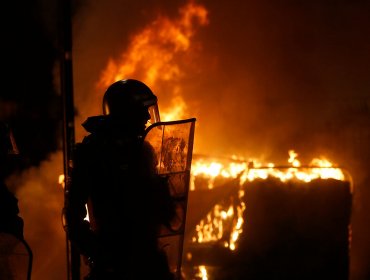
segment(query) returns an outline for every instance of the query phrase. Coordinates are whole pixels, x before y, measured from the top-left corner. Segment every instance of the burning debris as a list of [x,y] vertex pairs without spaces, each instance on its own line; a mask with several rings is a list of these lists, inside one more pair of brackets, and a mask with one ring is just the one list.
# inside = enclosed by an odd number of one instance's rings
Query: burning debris
[[[314,279],[321,277],[340,279],[349,279],[350,220],[352,203],[352,187],[350,178],[342,169],[335,167],[327,160],[313,160],[311,166],[302,169],[294,151],[289,151],[291,166],[277,168],[271,167],[257,168],[250,164],[238,164],[237,170],[241,170],[240,166],[246,166],[245,170],[239,173],[227,172],[222,164],[213,162],[208,165],[215,167],[212,172],[203,167],[193,170],[193,175],[207,177],[210,183],[207,190],[200,184],[201,180],[194,178],[194,188],[190,195],[189,212],[200,210],[200,205],[211,206],[188,234],[188,243],[185,247],[185,269],[188,274],[193,276],[201,271],[203,276],[208,271],[208,279],[269,279],[273,278],[286,279]],[[222,184],[215,184],[217,176],[225,178],[222,174],[239,174],[235,176],[227,176],[227,181]],[[204,203],[205,192],[216,194],[207,196],[215,203]]]
[[[200,109],[208,113],[200,123],[218,123],[214,133],[205,131],[196,144],[201,147],[226,149],[222,143],[228,143],[229,138],[210,141],[220,131],[226,135],[233,131],[233,139],[241,139],[250,132],[258,132],[245,149],[253,150],[253,141],[272,150],[288,139],[296,144],[309,135],[310,147],[324,148],[334,144],[333,152],[340,151],[342,159],[356,171],[356,188],[361,182],[357,205],[363,206],[357,217],[357,241],[358,252],[354,254],[356,269],[368,272],[368,196],[368,164],[369,160],[368,99],[365,74],[367,51],[363,36],[366,24],[356,25],[367,20],[366,9],[358,5],[339,5],[334,9],[314,2],[286,10],[281,4],[275,4],[272,9],[266,9],[265,3],[257,3],[241,10],[239,5],[227,5],[233,7],[233,13],[224,6],[218,11],[212,8],[212,22],[217,22],[217,13],[222,16],[221,24],[213,25],[218,35],[206,52],[215,51],[221,57],[226,54],[226,64],[222,63],[221,58],[214,58],[220,69],[227,65],[227,76],[223,70],[219,76],[207,72],[206,85],[212,84],[220,78],[234,77],[233,84],[225,88],[193,86],[194,93],[206,100],[216,99],[228,109],[213,115],[208,106]],[[255,195],[255,207],[260,206],[260,200],[273,202],[274,196],[266,198],[256,190],[259,185],[266,193],[281,192],[281,199],[287,200],[308,187],[320,190],[325,188],[325,184],[337,185],[347,193],[342,196],[344,201],[352,184],[349,178],[319,176],[313,170],[337,172],[339,168],[311,168],[303,169],[292,164],[292,169],[280,169],[272,165],[262,169],[256,161],[252,167],[247,160],[236,160],[232,163],[237,167],[235,172],[219,162],[194,161],[190,207],[188,234],[190,244],[194,249],[219,244],[222,252],[235,253],[247,242],[248,220],[260,221],[260,216],[248,216],[249,206],[248,195]],[[207,21],[207,9],[193,2],[183,7],[179,20],[173,20],[162,16],[146,26],[142,31],[133,37],[119,60],[111,60],[105,70],[103,80],[108,84],[114,81],[116,76],[135,76],[160,89],[164,81],[171,90],[158,91],[159,95],[168,92],[176,96],[171,101],[171,110],[176,106],[176,116],[182,116],[187,103],[181,94],[192,92],[183,86],[185,82],[190,80],[199,82],[199,73],[182,78],[188,63],[197,59],[185,53],[200,43],[191,41],[195,33],[192,28],[205,25]],[[17,188],[26,224],[26,232],[36,253],[33,277],[38,279],[65,278],[64,234],[60,225],[61,191],[54,180],[61,171],[59,156],[50,163],[27,173],[26,178]],[[101,44],[107,37],[107,29],[100,33],[96,29],[99,18],[83,30],[77,30],[85,42],[76,45],[76,59],[81,58],[76,74],[78,107],[82,120],[99,106],[91,106],[91,100],[102,91],[84,90],[95,82],[94,70],[101,71],[98,60],[107,61],[92,50],[114,49]],[[197,265],[196,277],[205,279],[207,272],[210,276],[217,267],[199,265],[211,257],[209,253],[202,258],[198,249],[199,262],[193,250],[191,265]],[[240,23],[237,19],[248,18],[250,24],[244,33],[232,24],[224,25],[225,15],[232,15],[232,21]],[[224,116],[232,115],[246,104],[259,104],[248,109],[252,112],[233,118]],[[240,123],[245,122],[243,132],[224,130],[235,119]],[[348,55],[341,59],[343,52],[347,54],[361,41],[357,52],[362,59],[353,59]],[[269,213],[293,205],[280,203],[269,212],[265,211],[269,222],[272,218]],[[233,97],[241,97],[247,101],[237,106],[230,102],[223,103]],[[123,24],[132,27],[131,22],[119,19],[115,30],[121,30]],[[303,201],[314,199],[313,190],[301,195]],[[232,28],[239,35],[235,41],[230,41]],[[291,25],[293,13],[295,23],[298,18],[303,18],[295,25]],[[312,23],[321,24],[320,28],[312,29]],[[204,166],[204,171],[198,172],[197,164]],[[307,171],[312,171],[314,178],[306,177]],[[281,130],[288,135],[283,137],[270,137],[280,135]],[[345,32],[339,35],[338,31],[345,25]],[[333,193],[340,192],[334,187],[329,187]],[[97,38],[88,37],[87,33],[96,34]],[[230,150],[241,142],[234,141]],[[362,109],[354,109],[356,101]],[[314,207],[315,205],[303,204],[305,208]],[[231,235],[238,237],[233,244]],[[276,172],[281,181],[274,180]],[[284,193],[285,188],[295,193]],[[36,95],[28,94],[29,98],[34,99]],[[338,99],[342,99],[342,105],[338,106]],[[223,46],[225,41],[232,49]],[[138,18],[133,10],[132,18]],[[203,176],[208,170],[211,176]],[[306,132],[317,125],[314,131]],[[234,225],[236,234],[231,234]],[[280,22],[275,18],[280,14]],[[270,120],[276,121],[272,127]],[[192,211],[194,205],[200,206]],[[213,65],[207,64],[208,70]],[[96,11],[104,10],[95,7]],[[175,119],[170,116],[166,120]],[[262,96],[259,100],[255,95]],[[261,150],[253,151],[260,154]],[[214,225],[209,224],[215,219]]]

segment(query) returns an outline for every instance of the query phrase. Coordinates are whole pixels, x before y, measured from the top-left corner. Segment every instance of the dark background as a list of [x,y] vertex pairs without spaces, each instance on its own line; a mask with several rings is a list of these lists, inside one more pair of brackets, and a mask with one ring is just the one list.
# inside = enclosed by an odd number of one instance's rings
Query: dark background
[[[351,256],[351,279],[370,279],[370,180],[369,176],[370,138],[370,1],[206,1],[197,2],[207,9],[209,24],[199,27],[193,39],[198,48],[192,59],[179,64],[186,73],[178,80],[190,109],[189,114],[197,117],[195,152],[216,155],[236,154],[276,162],[285,162],[288,149],[296,149],[303,162],[320,155],[324,155],[349,171],[354,179],[353,236]],[[58,3],[54,1],[23,1],[3,4],[1,21],[2,39],[0,115],[11,123],[21,153],[20,170],[11,179],[11,188],[18,194],[21,211],[25,220],[25,232],[35,252],[34,279],[65,279],[64,248],[60,217],[63,196],[57,182],[57,176],[62,173],[62,113],[59,77]],[[131,37],[157,18],[159,14],[173,18],[178,17],[178,8],[185,5],[186,1],[108,1],[80,1],[73,2],[73,60],[77,140],[81,139],[80,122],[89,115],[100,112],[100,104],[89,100],[100,100],[102,92],[97,92],[96,85],[109,59],[117,59],[129,44]],[[159,101],[165,102],[169,95],[158,90]],[[54,236],[46,241],[44,236]]]
[[1,79],[2,83],[1,98],[1,116],[9,121],[13,129],[18,145],[22,152],[24,167],[37,164],[59,146],[57,137],[61,111],[58,92],[54,87],[53,71],[57,54],[55,38],[47,33],[42,17],[42,12],[36,2],[30,1],[14,1],[10,3],[6,2],[2,8],[1,26],[2,42],[1,46],[2,52],[2,72]]

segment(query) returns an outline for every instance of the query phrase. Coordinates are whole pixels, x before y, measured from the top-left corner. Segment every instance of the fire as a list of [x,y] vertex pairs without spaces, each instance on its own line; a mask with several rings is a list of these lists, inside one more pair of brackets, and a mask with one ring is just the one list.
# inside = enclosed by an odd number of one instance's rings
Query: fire
[[192,165],[192,172],[191,170],[192,175],[190,185],[190,190],[195,190],[195,177],[201,177],[208,178],[208,188],[211,189],[214,187],[214,179],[220,176],[224,178],[236,178],[244,172],[247,168],[247,162],[241,159],[238,160],[236,156],[232,156],[231,160],[228,160],[225,164],[225,162],[208,160],[205,158],[200,158],[196,160],[193,160]]
[[[181,119],[186,115],[187,106],[182,94],[182,89],[179,81],[184,74],[181,65],[182,56],[191,51],[192,41],[197,26],[205,26],[208,22],[208,11],[202,6],[191,2],[184,5],[179,11],[179,17],[175,19],[160,16],[137,34],[131,38],[130,43],[118,59],[110,59],[102,75],[98,86],[105,88],[117,80],[127,77],[136,77],[149,85],[157,93],[155,89],[163,81],[172,86],[171,93],[173,97],[165,99],[171,103],[166,111],[161,108],[161,120],[166,121]],[[205,157],[193,158],[191,170],[190,191],[196,191],[196,179],[202,178],[207,180],[207,189],[215,188],[215,180],[219,178],[234,179],[238,180],[240,186],[257,179],[266,179],[270,177],[278,178],[282,181],[293,180],[298,180],[306,182],[319,178],[324,179],[332,178],[344,181],[343,171],[324,158],[314,158],[309,165],[303,167],[297,158],[298,154],[293,150],[289,150],[288,166],[277,166],[273,163],[262,163],[257,160],[238,158],[234,156],[229,160],[211,160]],[[198,243],[223,241],[224,246],[232,250],[236,250],[238,239],[242,233],[243,216],[246,206],[243,201],[244,191],[240,189],[237,195],[238,202],[230,205],[217,204],[196,227],[196,235],[191,240]],[[207,272],[205,266],[200,266],[198,278],[207,279]],[[225,227],[232,228],[231,233],[227,239],[224,235]]]
[[198,277],[203,280],[208,280],[208,278],[207,271],[205,266],[199,266],[198,269],[199,270],[197,274],[194,276]]
[[65,186],[65,175],[64,174],[60,174],[58,178],[58,183],[62,186],[63,190]]
[[314,158],[308,166],[302,166],[300,162],[297,158],[298,154],[293,150],[288,150],[289,156],[288,162],[292,165],[282,166],[277,166],[273,163],[262,164],[261,162],[252,159],[248,160],[239,159],[237,160],[230,159],[228,163],[220,161],[211,161],[204,158],[193,160],[192,167],[192,177],[190,189],[195,191],[195,185],[194,181],[197,176],[205,178],[208,178],[208,188],[212,190],[215,178],[220,176],[226,178],[235,178],[240,177],[240,185],[243,185],[247,181],[252,181],[256,179],[266,179],[270,176],[278,178],[283,182],[289,180],[295,179],[307,182],[320,178],[321,179],[326,179],[331,178],[339,180],[344,180],[345,176],[342,169],[334,166],[330,161],[324,158]]
[[143,80],[149,84],[154,84],[159,80],[163,80],[168,81],[177,78],[181,73],[180,67],[174,62],[175,56],[190,49],[191,39],[194,34],[196,24],[203,25],[207,24],[207,10],[202,6],[192,3],[188,3],[179,10],[180,18],[172,20],[163,16],[159,17],[131,39],[128,49],[124,51],[119,61],[110,60],[106,69],[103,73],[100,82],[105,88],[115,81],[126,77],[135,76],[141,74]]
[[[279,179],[283,182],[289,180],[298,180],[308,182],[318,178],[323,179],[333,178],[339,180],[345,180],[345,176],[342,169],[334,166],[330,161],[324,158],[314,158],[308,166],[302,166],[299,160],[297,159],[298,155],[293,149],[288,151],[289,157],[288,162],[290,166],[276,166],[273,163],[263,164],[254,160],[245,160],[239,159],[226,163],[221,161],[207,161],[204,157],[193,161],[191,174],[192,174],[190,191],[196,190],[195,181],[198,177],[208,178],[208,189],[214,188],[214,180],[219,177],[239,179],[239,185],[243,186],[246,182],[258,179],[266,179],[269,177],[274,177]],[[216,204],[213,209],[207,214],[206,218],[200,221],[196,228],[196,236],[193,236],[192,241],[199,243],[219,241],[224,241],[224,246],[235,251],[238,238],[242,232],[243,218],[243,213],[246,208],[245,204],[242,199],[244,195],[243,189],[239,189],[238,196],[239,201],[236,206]],[[229,239],[225,241],[223,228],[231,228],[232,230]]]
[[[134,77],[153,87],[158,83],[162,81],[173,81],[180,78],[183,74],[178,61],[180,56],[189,51],[192,45],[191,39],[195,35],[196,27],[208,24],[208,12],[203,6],[190,2],[179,9],[179,18],[173,19],[164,16],[160,16],[155,20],[149,24],[140,32],[132,37],[128,46],[117,60],[110,59],[97,84],[98,88],[106,88],[114,82],[123,78]],[[163,121],[177,120],[183,117],[186,111],[187,106],[181,95],[181,88],[175,85],[172,91],[171,110],[161,110],[161,117]],[[64,188],[64,175],[60,175],[59,182]],[[86,220],[90,220],[87,212]]]
[[166,112],[162,112],[161,115],[161,119],[162,121],[166,121],[177,120],[183,118],[184,114],[184,113],[186,110],[186,104],[182,97],[181,96],[177,96],[172,99],[172,110]]
[[[63,190],[65,187],[65,174],[60,174],[58,178],[58,183],[62,186]],[[86,204],[85,206],[87,213],[86,217],[83,219],[89,221],[89,217],[88,208]]]
[[[203,6],[190,2],[179,9],[179,17],[174,19],[163,16],[159,16],[156,20],[149,24],[140,32],[132,37],[128,46],[117,60],[110,59],[105,70],[103,72],[97,87],[105,88],[117,80],[128,77],[133,77],[137,78],[150,86],[155,92],[160,94],[160,91],[155,90],[159,83],[163,81],[168,82],[178,81],[183,75],[181,64],[185,54],[192,51],[192,38],[195,34],[197,26],[205,26],[208,22],[208,12]],[[177,82],[171,90],[172,97],[171,110],[161,110],[161,114],[162,120],[168,121],[183,118],[186,111],[186,104],[181,95],[181,87]]]

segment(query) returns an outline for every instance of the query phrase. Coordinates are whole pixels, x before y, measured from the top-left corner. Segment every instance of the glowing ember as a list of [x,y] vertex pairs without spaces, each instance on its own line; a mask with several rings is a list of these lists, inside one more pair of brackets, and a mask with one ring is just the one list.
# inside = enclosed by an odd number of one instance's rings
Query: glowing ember
[[208,280],[207,271],[205,266],[200,266],[198,267],[199,271],[198,272],[195,276],[203,280]]
[[59,175],[58,182],[62,187],[64,190],[65,184],[65,178],[64,174],[60,174],[62,175]]

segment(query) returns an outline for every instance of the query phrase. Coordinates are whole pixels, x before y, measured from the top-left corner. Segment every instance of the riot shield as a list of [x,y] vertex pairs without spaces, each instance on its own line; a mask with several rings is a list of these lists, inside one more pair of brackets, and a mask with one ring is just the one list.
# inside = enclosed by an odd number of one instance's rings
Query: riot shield
[[170,267],[175,274],[177,279],[181,279],[181,270],[182,256],[185,228],[188,197],[190,178],[190,173],[192,157],[195,125],[196,118],[183,120],[166,122],[159,122],[152,125],[146,131],[145,141],[149,142],[154,148],[157,159],[157,170],[158,174],[167,176],[169,180],[169,190],[174,203],[176,207],[176,218],[170,228],[163,226],[158,237],[159,244],[166,252]]
[[10,234],[1,232],[0,235],[0,279],[15,280],[31,280],[32,258],[32,252],[25,240],[21,240]]

